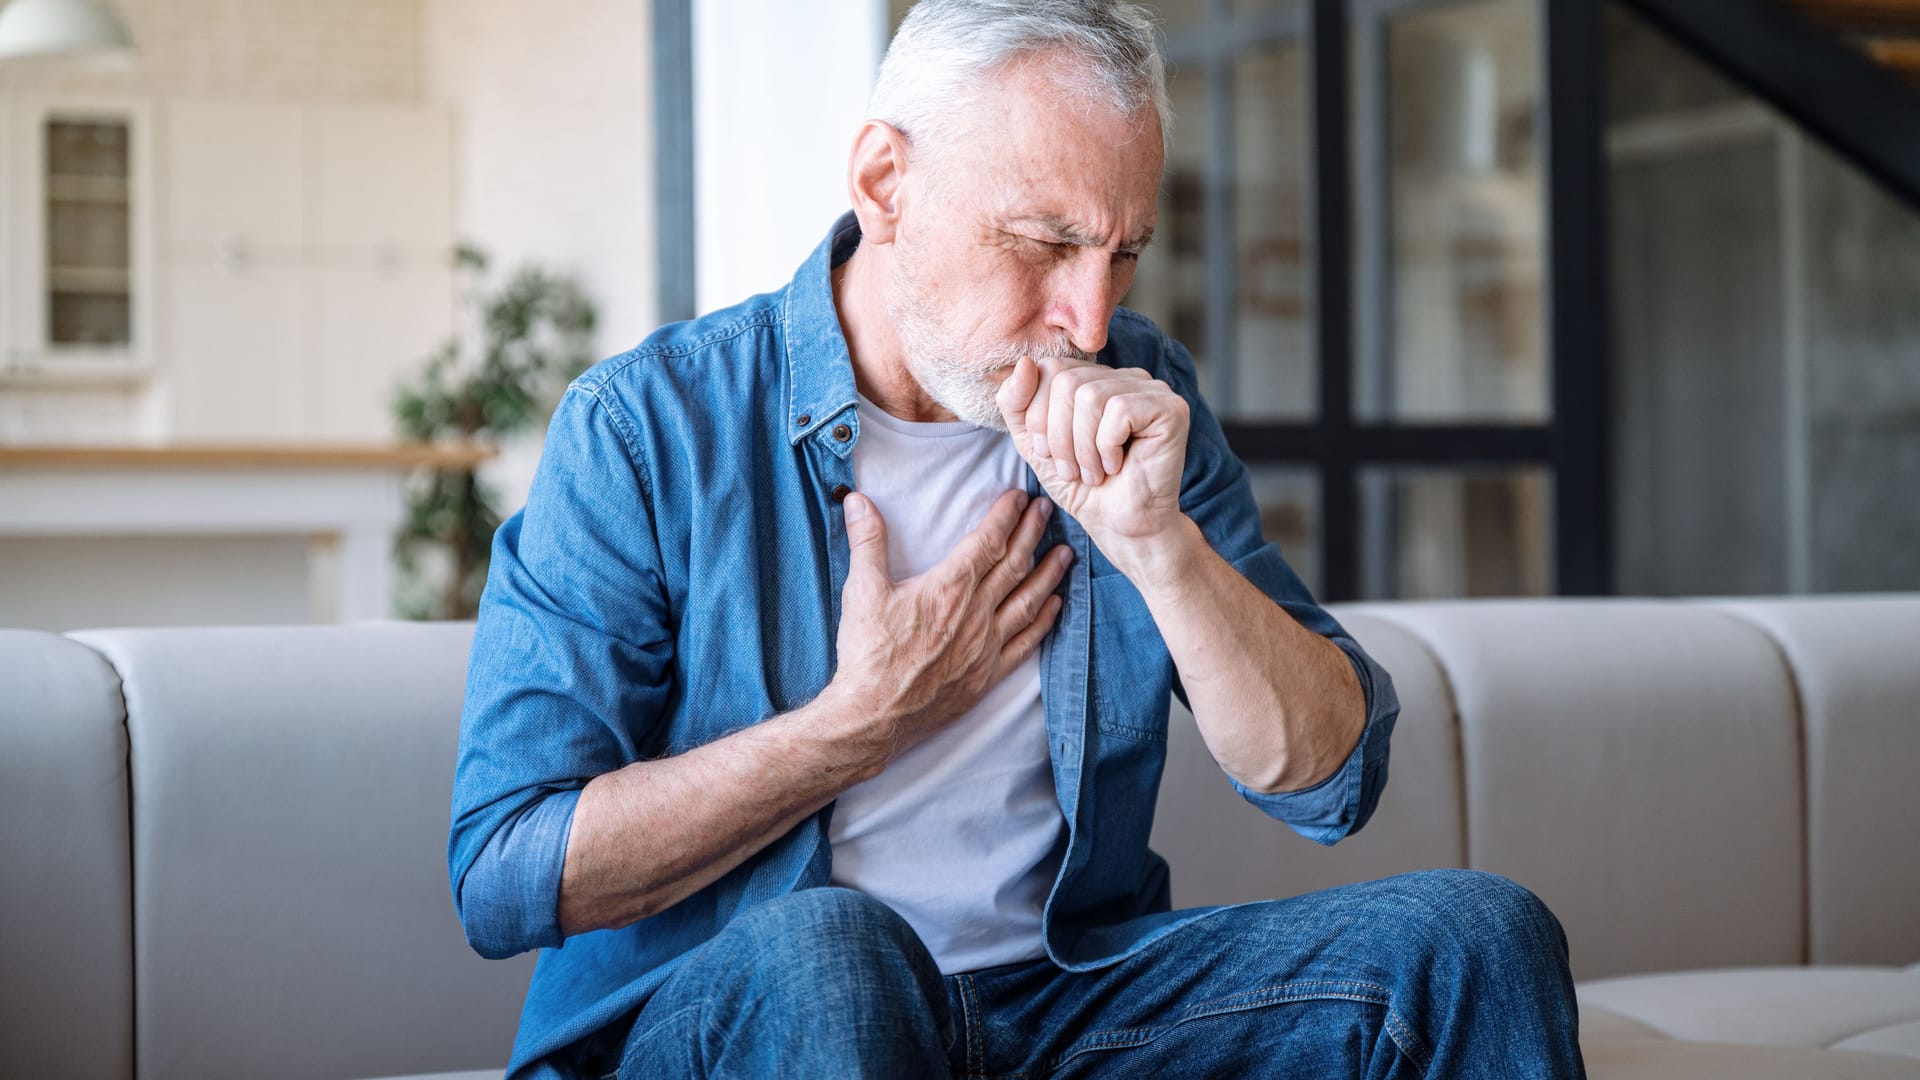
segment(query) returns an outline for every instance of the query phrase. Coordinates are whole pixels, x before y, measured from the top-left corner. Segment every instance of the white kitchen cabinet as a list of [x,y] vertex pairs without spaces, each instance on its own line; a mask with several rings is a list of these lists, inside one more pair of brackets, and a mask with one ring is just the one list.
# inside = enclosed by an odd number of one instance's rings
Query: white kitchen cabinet
[[0,383],[11,385],[116,382],[143,377],[155,358],[155,140],[152,111],[142,99],[108,96],[49,96],[20,93],[0,101],[0,329]]
[[390,404],[396,382],[415,371],[447,337],[454,318],[452,272],[445,266],[396,265],[379,267],[323,267],[314,272],[316,308],[308,367],[308,419],[311,429],[329,439],[377,440],[393,438]]
[[312,413],[306,374],[312,364],[311,273],[298,266],[249,266],[242,268],[174,262],[167,270],[171,307],[164,383],[172,438],[180,442],[294,440],[320,436],[308,419]]
[[444,111],[415,107],[281,105],[181,100],[169,104],[165,259],[168,337],[165,377],[170,436],[178,440],[293,439],[327,441],[391,439],[390,401],[395,380],[414,369],[453,329],[450,119]]
[[309,172],[313,179],[310,242],[333,254],[372,252],[384,262],[413,261],[427,254],[445,263],[452,233],[451,123],[447,113],[429,109],[331,106],[309,109]]
[[297,258],[308,241],[305,217],[309,198],[306,163],[307,113],[298,107],[254,103],[180,101],[168,108],[166,191],[167,244],[170,256],[215,259]]

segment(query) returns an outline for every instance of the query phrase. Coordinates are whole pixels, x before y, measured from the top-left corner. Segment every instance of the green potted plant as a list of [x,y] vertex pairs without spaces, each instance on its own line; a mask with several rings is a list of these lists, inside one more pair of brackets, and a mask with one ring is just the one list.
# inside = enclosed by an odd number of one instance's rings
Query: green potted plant
[[[416,377],[394,389],[393,411],[401,438],[424,442],[451,441],[494,445],[545,422],[564,387],[591,363],[596,310],[573,279],[531,265],[518,269],[497,289],[489,288],[487,255],[464,244],[454,254],[460,283],[462,327],[424,362]],[[497,493],[480,480],[474,468],[422,468],[406,481],[406,516],[394,550],[399,574],[395,607],[404,618],[461,619],[473,617],[487,577],[492,537],[501,520]]]

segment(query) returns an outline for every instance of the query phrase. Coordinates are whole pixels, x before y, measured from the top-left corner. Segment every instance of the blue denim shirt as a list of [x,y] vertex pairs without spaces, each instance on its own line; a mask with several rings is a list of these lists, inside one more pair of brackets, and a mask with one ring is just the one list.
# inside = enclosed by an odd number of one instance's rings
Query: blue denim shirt
[[[833,302],[828,272],[858,246],[857,224],[847,214],[784,289],[655,333],[634,350],[601,362],[573,382],[555,411],[527,506],[499,527],[473,642],[453,799],[449,857],[452,891],[471,946],[488,958],[541,949],[508,1073],[513,1076],[574,1074],[600,1033],[641,1005],[682,957],[750,905],[829,881],[828,807],[693,896],[635,925],[562,939],[555,911],[566,842],[579,791],[591,779],[635,761],[676,754],[810,701],[830,682],[849,549],[836,489],[851,486],[858,427],[854,373]],[[1114,962],[1202,912],[1171,912],[1166,862],[1146,847],[1163,765],[1171,695],[1184,695],[1166,647],[1139,593],[1066,513],[1051,517],[1047,542],[1073,545],[1062,610],[1041,651],[1042,692],[1055,784],[1069,839],[1044,915],[1045,949],[1057,964],[1079,970]],[[1274,546],[1264,540],[1245,472],[1198,393],[1191,357],[1144,316],[1117,310],[1100,363],[1141,367],[1168,383],[1192,405],[1181,504],[1221,555],[1303,625],[1335,641],[1350,656],[1366,698],[1369,721],[1354,753],[1331,778],[1307,790],[1266,796],[1233,784],[1249,802],[1313,840],[1330,844],[1364,824],[1386,780],[1389,736],[1399,708],[1389,678],[1310,596]]]

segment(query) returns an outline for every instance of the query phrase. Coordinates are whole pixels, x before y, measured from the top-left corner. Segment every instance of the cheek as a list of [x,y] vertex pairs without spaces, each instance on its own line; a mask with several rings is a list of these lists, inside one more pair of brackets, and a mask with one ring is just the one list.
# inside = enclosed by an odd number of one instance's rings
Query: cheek
[[950,295],[957,301],[955,309],[963,309],[969,324],[984,336],[1003,338],[1014,337],[1022,329],[1042,322],[1047,292],[1046,276],[1018,258],[991,258],[976,261],[967,274],[949,279],[955,282],[965,281],[964,292],[956,288]]

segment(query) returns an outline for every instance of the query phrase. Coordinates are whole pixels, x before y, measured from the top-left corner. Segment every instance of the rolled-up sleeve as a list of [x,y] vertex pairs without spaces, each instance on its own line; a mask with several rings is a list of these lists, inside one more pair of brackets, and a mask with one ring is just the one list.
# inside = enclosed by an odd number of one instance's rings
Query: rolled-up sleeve
[[448,857],[453,896],[470,945],[483,956],[500,957],[559,944],[558,893],[575,804],[586,782],[639,758],[637,747],[660,717],[669,689],[672,641],[645,488],[624,414],[577,381],[555,410],[527,505],[497,530],[472,644],[455,776]]
[[1296,791],[1265,794],[1254,791],[1229,777],[1234,788],[1250,803],[1318,844],[1330,845],[1360,829],[1372,815],[1387,780],[1390,736],[1400,708],[1390,677],[1351,639],[1342,634],[1330,635],[1351,660],[1366,697],[1367,722],[1354,750],[1333,774],[1316,785]]
[[[1246,469],[1228,447],[1223,430],[1198,393],[1192,360],[1183,346],[1162,336],[1166,381],[1189,402],[1191,425],[1182,494],[1182,509],[1196,522],[1215,550],[1298,623],[1338,645],[1351,661],[1363,693],[1368,718],[1354,749],[1338,770],[1317,785],[1296,791],[1267,794],[1256,792],[1229,776],[1228,781],[1245,800],[1317,843],[1331,844],[1361,828],[1371,816],[1387,780],[1390,737],[1400,708],[1390,677],[1314,598],[1275,545],[1264,537]],[[1185,703],[1185,692],[1176,679],[1175,689]]]

